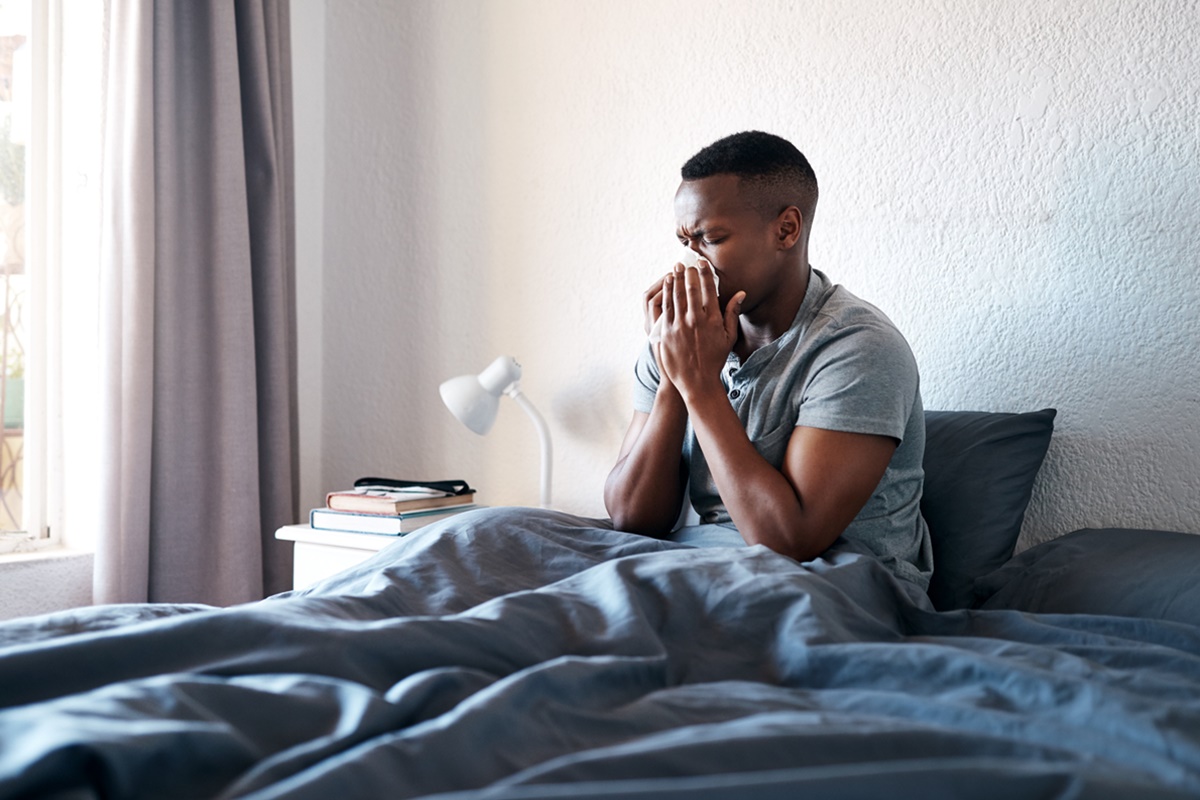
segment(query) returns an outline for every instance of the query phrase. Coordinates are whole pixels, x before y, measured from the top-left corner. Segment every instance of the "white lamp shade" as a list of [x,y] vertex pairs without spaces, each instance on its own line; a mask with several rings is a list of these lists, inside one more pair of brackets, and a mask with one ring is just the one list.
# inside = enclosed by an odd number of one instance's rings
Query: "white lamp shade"
[[464,375],[443,382],[440,387],[440,393],[444,403],[454,416],[471,430],[480,435],[486,435],[494,425],[499,405],[499,396],[486,390],[475,375]]
[[487,435],[496,420],[501,394],[507,394],[525,411],[534,425],[538,435],[541,452],[541,507],[550,508],[552,460],[552,447],[549,429],[541,415],[519,389],[518,382],[522,374],[521,366],[510,356],[497,357],[480,375],[464,375],[443,382],[438,388],[444,403],[454,416],[476,434]]
[[465,375],[448,380],[441,384],[440,393],[444,403],[454,416],[474,432],[480,435],[486,435],[494,424],[498,410],[500,396],[521,377],[521,367],[511,356],[497,357],[480,375]]

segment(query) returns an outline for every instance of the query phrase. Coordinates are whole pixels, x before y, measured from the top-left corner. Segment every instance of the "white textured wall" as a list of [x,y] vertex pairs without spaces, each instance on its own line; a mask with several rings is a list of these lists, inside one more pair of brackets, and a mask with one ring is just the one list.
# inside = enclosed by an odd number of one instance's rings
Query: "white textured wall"
[[1200,217],[1200,14],[1194,1],[1118,2],[1107,0],[716,2],[712,0],[337,1],[326,15],[322,484],[330,489],[364,473],[468,478],[490,503],[537,503],[537,451],[530,425],[510,401],[487,439],[468,433],[439,406],[437,382],[508,352],[525,364],[525,392],[546,414],[556,441],[556,506],[601,516],[601,489],[629,415],[629,375],[640,337],[639,295],[677,256],[671,204],[680,164],[698,148],[729,132],[756,127],[787,136],[809,155],[823,186],[811,250],[814,265],[886,310],[908,335],[921,367],[927,408],[1004,410],[1058,407],[1058,429],[1025,529],[1027,544],[1083,526],[1118,525],[1200,530],[1200,268],[1194,221]]

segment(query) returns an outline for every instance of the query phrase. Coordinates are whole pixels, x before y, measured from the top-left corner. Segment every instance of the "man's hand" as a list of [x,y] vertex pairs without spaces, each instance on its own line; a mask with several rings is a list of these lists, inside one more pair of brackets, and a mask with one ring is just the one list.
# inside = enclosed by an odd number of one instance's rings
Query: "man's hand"
[[649,335],[662,314],[663,304],[663,287],[668,275],[664,275],[647,289],[643,295],[644,330]]
[[[605,505],[616,529],[662,537],[670,531],[683,503],[687,477],[686,466],[682,456],[687,413],[681,397],[662,367],[661,344],[653,344],[655,359],[659,365],[660,379],[651,413],[635,412],[622,444],[617,462],[606,480],[604,492]],[[662,316],[667,278],[674,273],[669,273],[645,290],[642,300],[645,330],[654,340],[665,322]],[[683,270],[682,264],[676,264],[676,270]]]
[[661,292],[662,340],[658,353],[660,371],[680,390],[686,402],[699,393],[716,391],[723,394],[720,372],[737,340],[738,330],[738,315],[746,293],[740,292],[729,301],[723,315],[720,307],[715,279],[710,265],[702,260],[699,267],[687,267],[677,264],[675,270],[663,279]]

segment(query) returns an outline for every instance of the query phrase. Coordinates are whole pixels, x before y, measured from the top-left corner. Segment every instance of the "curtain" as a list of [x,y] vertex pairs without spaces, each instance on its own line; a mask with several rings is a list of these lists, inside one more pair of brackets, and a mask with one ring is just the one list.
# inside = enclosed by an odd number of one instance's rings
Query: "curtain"
[[298,476],[292,124],[288,0],[108,0],[104,87],[99,418],[101,441],[100,507],[94,590],[95,602],[196,602],[224,605],[253,600],[290,587],[291,549],[273,539],[274,529],[297,520]]

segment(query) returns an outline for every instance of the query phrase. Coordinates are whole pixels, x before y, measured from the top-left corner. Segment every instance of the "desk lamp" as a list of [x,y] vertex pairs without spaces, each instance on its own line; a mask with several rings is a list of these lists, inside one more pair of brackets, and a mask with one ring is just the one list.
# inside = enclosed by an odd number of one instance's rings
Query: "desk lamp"
[[551,497],[551,474],[552,448],[548,427],[540,414],[521,392],[518,383],[521,377],[521,366],[510,355],[497,358],[479,375],[463,375],[443,382],[439,390],[443,401],[454,416],[476,434],[486,435],[495,423],[501,393],[511,397],[531,418],[539,437],[541,453],[540,506],[549,509]]

